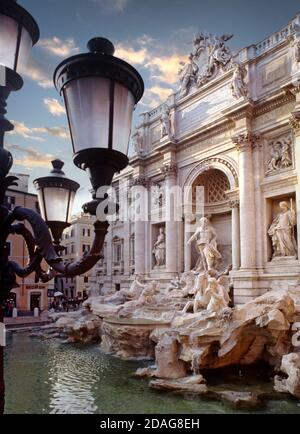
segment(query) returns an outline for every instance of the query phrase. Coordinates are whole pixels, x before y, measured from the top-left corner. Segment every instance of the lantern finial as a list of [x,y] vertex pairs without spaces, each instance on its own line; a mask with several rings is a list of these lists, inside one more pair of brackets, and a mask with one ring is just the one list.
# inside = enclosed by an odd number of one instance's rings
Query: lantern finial
[[115,51],[115,48],[111,41],[105,38],[99,37],[95,37],[88,42],[87,47],[90,52],[99,53],[113,56]]

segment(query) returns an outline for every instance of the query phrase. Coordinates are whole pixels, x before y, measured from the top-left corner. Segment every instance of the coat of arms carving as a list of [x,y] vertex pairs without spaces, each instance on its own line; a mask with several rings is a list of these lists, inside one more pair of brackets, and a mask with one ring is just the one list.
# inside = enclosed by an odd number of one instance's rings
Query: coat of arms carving
[[195,38],[193,45],[193,50],[188,59],[187,63],[181,63],[181,68],[179,72],[180,90],[180,96],[183,97],[187,95],[192,87],[200,87],[217,76],[220,71],[226,71],[231,67],[232,59],[232,53],[230,49],[226,44],[234,35],[226,35],[216,36],[211,34],[201,33]]

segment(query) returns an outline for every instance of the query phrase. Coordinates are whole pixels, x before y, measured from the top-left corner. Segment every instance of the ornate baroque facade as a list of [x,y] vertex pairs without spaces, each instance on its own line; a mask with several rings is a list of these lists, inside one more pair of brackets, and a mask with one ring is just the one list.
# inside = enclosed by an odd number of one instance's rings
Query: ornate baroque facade
[[[111,225],[104,249],[104,259],[97,268],[97,281],[100,288],[117,289],[129,286],[135,274],[141,274],[146,279],[159,279],[162,285],[177,275],[194,268],[198,258],[195,246],[187,243],[192,234],[188,216],[184,215],[181,222],[166,221],[165,216],[172,201],[165,199],[164,191],[175,186],[204,187],[204,215],[208,216],[217,234],[218,248],[222,256],[219,268],[233,267],[230,274],[234,288],[235,303],[243,303],[275,287],[285,287],[298,281],[300,269],[300,34],[300,14],[284,28],[261,42],[233,54],[227,45],[232,35],[215,36],[201,33],[195,40],[187,64],[181,66],[178,91],[159,107],[143,115],[142,121],[133,137],[136,154],[131,160],[130,167],[115,178],[115,182],[127,180],[130,184],[158,187],[159,194],[155,201],[148,203],[149,221],[125,222],[118,221]],[[159,235],[163,252],[154,252]]]

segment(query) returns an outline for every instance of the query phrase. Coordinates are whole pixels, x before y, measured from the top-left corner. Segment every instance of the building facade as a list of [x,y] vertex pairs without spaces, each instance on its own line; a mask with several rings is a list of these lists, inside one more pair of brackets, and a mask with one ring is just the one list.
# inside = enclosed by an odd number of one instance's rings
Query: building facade
[[[104,259],[97,265],[97,284],[100,289],[115,290],[129,286],[135,274],[143,275],[145,279],[159,280],[164,287],[176,275],[194,270],[200,255],[189,241],[202,216],[195,208],[198,191],[203,193],[203,215],[208,218],[217,236],[216,248],[220,254],[218,269],[233,268],[230,272],[236,304],[244,303],[273,288],[295,284],[299,280],[300,264],[300,14],[285,27],[259,43],[233,53],[228,46],[231,35],[216,36],[202,33],[195,39],[187,64],[183,65],[179,74],[179,90],[170,96],[164,104],[145,114],[133,137],[136,154],[130,161],[130,166],[113,180],[120,196],[123,186],[141,187],[151,192],[139,205],[146,218],[133,221],[117,220],[111,224],[104,248]],[[190,204],[190,210],[183,212],[181,220],[173,219],[174,203],[168,192],[179,185],[184,198],[186,188],[192,196],[182,202]]]
[[[93,224],[95,219],[89,215],[81,213],[76,215],[72,218],[71,226],[64,231],[63,236],[62,245],[66,248],[62,255],[64,262],[74,262],[81,258],[86,253],[90,251],[94,237],[94,228]],[[55,290],[61,292],[68,298],[73,299],[77,297],[81,299],[89,293],[91,278],[93,270],[91,270],[83,276],[77,276],[73,278],[55,278]]]
[[[36,306],[42,310],[48,309],[48,289],[52,284],[35,283],[35,274],[33,273],[25,278],[21,278],[17,277],[17,282],[19,287],[12,290],[12,297],[14,298],[15,304],[19,312],[32,312]],[[18,177],[18,186],[14,187],[14,189],[8,189],[6,195],[6,205],[11,211],[14,207],[19,206],[32,209],[39,213],[39,207],[37,195],[29,193],[28,190],[29,175],[19,174],[14,174],[11,175]],[[10,259],[25,268],[29,260],[26,245],[22,236],[15,235],[11,235],[8,240],[10,247]]]

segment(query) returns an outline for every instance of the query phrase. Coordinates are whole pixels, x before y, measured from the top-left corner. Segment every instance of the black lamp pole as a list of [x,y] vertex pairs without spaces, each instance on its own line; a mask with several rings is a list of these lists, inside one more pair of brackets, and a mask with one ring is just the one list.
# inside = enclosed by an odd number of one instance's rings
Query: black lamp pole
[[[7,98],[11,92],[19,90],[24,83],[18,72],[23,47],[22,36],[30,34],[32,46],[39,40],[39,28],[30,14],[13,0],[0,0],[0,15],[9,30],[12,20],[16,23],[15,48],[13,53],[6,52],[5,59],[0,59],[0,67],[4,64],[6,78],[4,86],[0,86],[0,307],[0,323],[3,323],[3,302],[9,297],[10,291],[18,286],[16,277],[24,278],[35,272],[37,281],[48,282],[56,276],[69,278],[84,274],[100,260],[104,241],[109,225],[105,218],[94,223],[95,237],[90,251],[77,261],[64,264],[60,255],[60,241],[63,230],[69,226],[71,203],[80,185],[65,177],[62,171],[63,163],[59,160],[53,160],[53,170],[49,176],[35,180],[42,216],[30,209],[16,207],[11,211],[6,207],[5,196],[7,188],[17,185],[17,178],[9,175],[13,162],[13,158],[9,151],[4,149],[4,136],[7,131],[13,130],[13,125],[5,118]],[[83,206],[84,211],[96,216],[97,208],[102,199],[97,199],[97,190],[103,186],[108,189],[115,173],[125,168],[129,162],[127,156],[132,116],[135,105],[143,96],[144,84],[140,75],[131,65],[113,56],[114,52],[114,45],[105,38],[94,38],[88,44],[89,52],[71,57],[60,64],[54,74],[55,86],[62,95],[65,101],[73,145],[74,165],[88,172],[94,192],[93,201]],[[9,258],[7,239],[11,234],[23,236],[26,244],[29,258],[29,264],[23,268]],[[4,389],[3,356],[4,348],[0,346],[0,414],[4,413]],[[0,43],[11,35],[1,24],[0,31]],[[54,203],[59,203],[59,208],[64,210],[61,216],[53,215],[54,206],[50,206]],[[44,271],[41,265],[43,258],[49,266],[49,271]],[[30,232],[25,225],[24,221],[32,227]]]

